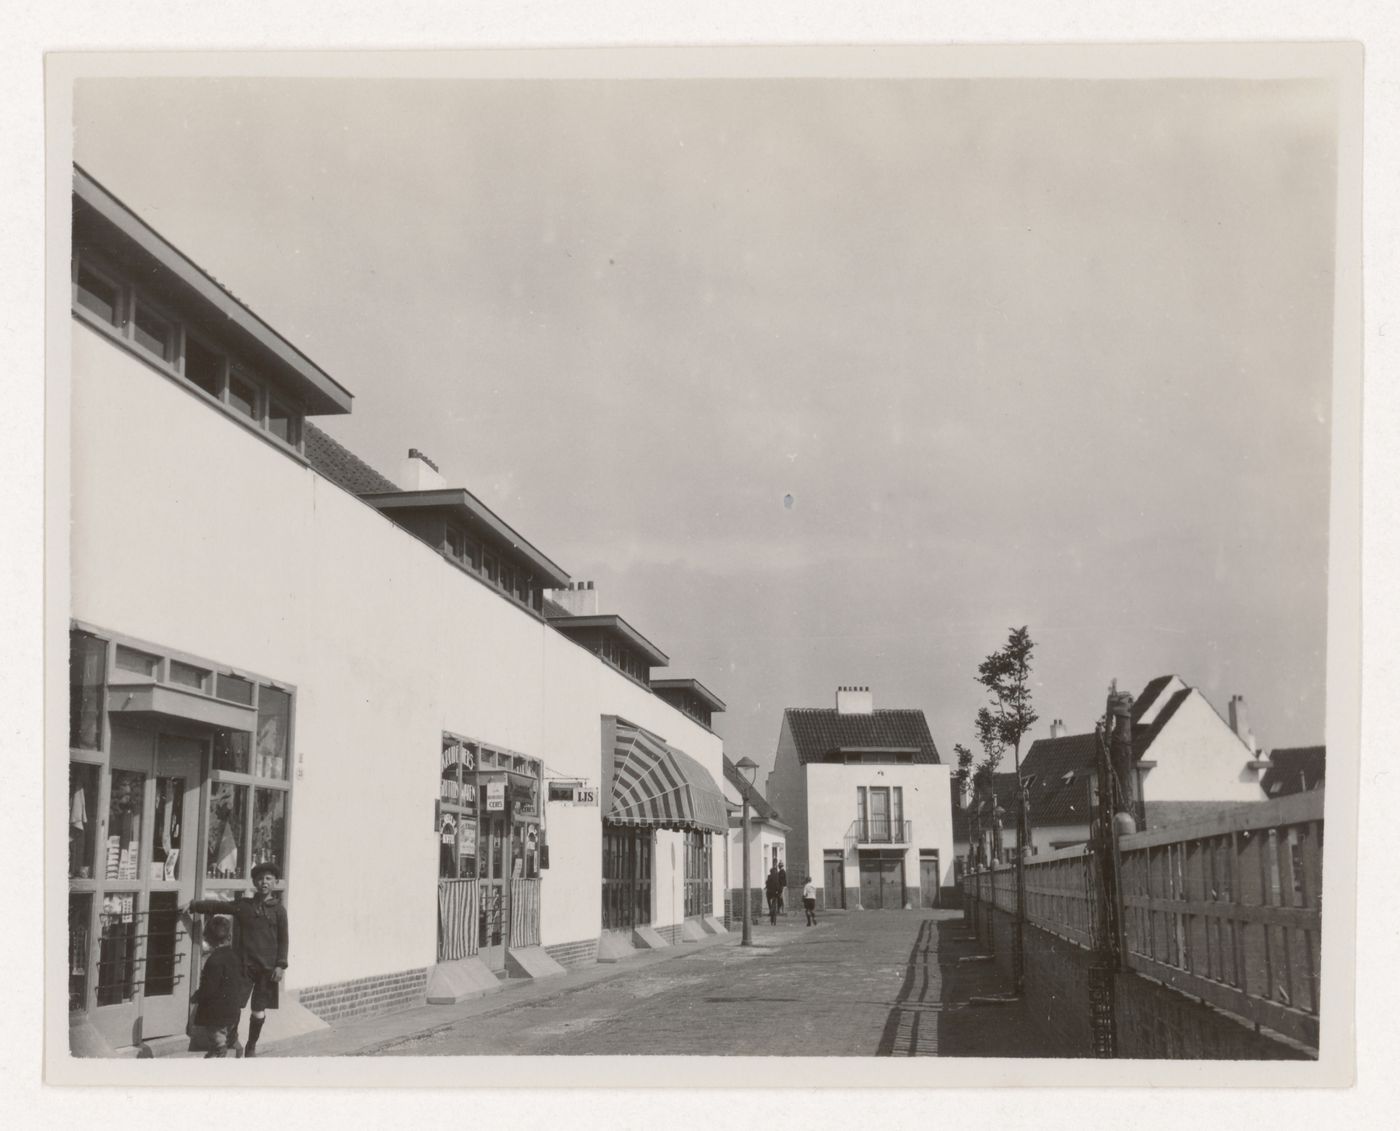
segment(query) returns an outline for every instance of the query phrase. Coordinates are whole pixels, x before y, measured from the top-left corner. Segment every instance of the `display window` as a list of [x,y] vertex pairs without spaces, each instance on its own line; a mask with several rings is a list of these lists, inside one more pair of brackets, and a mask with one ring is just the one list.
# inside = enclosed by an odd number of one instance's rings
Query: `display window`
[[[290,689],[146,643],[75,625],[70,632],[70,769],[64,804],[68,827],[68,986],[70,1010],[84,1013],[106,1040],[120,1046],[136,1031],[146,1036],[183,1031],[197,955],[178,908],[199,895],[225,898],[249,886],[252,865],[267,861],[287,874],[294,696]],[[197,712],[164,720],[153,712],[117,721],[108,717],[105,704],[113,686],[178,686],[183,703],[191,693],[249,708],[247,730],[207,727]]]

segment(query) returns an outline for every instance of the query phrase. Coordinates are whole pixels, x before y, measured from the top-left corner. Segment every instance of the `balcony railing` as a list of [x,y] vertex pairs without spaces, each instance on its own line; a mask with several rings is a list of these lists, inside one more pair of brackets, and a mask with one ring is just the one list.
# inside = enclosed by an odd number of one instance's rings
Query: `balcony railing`
[[852,821],[846,837],[848,844],[861,845],[908,845],[912,841],[910,820],[896,821],[886,818],[871,818]]

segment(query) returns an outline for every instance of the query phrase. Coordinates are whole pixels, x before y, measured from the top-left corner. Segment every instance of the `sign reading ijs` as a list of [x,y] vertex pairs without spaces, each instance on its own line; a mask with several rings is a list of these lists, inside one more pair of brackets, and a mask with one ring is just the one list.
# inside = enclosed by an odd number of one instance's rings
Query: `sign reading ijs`
[[552,781],[548,783],[548,800],[552,803],[580,806],[598,806],[598,787],[586,781],[576,780],[574,781]]
[[506,782],[502,781],[487,781],[486,786],[486,811],[504,811],[505,807]]

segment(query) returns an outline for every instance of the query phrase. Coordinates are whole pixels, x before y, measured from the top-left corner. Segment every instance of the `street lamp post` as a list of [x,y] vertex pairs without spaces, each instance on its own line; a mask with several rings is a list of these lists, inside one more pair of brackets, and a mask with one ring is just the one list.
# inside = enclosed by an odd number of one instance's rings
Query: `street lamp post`
[[[752,946],[750,911],[751,898],[750,893],[750,810],[748,790],[742,789],[742,868],[743,872],[742,895],[742,946]],[[745,756],[735,764],[743,781],[748,785],[753,784],[758,766],[753,760]]]

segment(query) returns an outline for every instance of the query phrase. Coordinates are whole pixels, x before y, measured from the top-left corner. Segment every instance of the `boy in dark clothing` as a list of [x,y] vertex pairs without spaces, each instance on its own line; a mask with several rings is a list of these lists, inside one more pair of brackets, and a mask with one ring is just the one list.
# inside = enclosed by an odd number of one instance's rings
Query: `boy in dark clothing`
[[785,915],[786,911],[785,906],[785,898],[787,889],[788,879],[785,864],[780,863],[778,866],[778,874],[779,894],[778,907],[779,913]]
[[231,1050],[235,1057],[243,1055],[237,1037],[242,1005],[247,998],[248,988],[243,978],[241,965],[230,944],[232,929],[227,918],[219,915],[211,921],[205,933],[206,940],[213,948],[203,967],[199,987],[195,994],[196,1008],[194,1024],[199,1032],[191,1034],[194,1039],[209,1047],[204,1058],[225,1058]]
[[190,902],[188,910],[198,913],[230,916],[234,926],[233,951],[239,958],[245,979],[252,987],[249,1034],[244,1056],[253,1058],[264,1022],[266,1008],[278,1008],[278,989],[287,966],[288,944],[288,923],[286,911],[272,890],[281,873],[275,864],[263,863],[253,867],[252,876],[256,891],[252,899],[238,898],[232,901],[204,900]]

